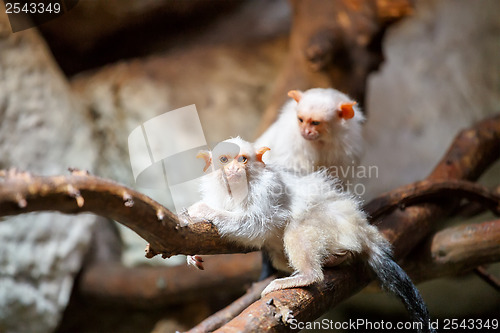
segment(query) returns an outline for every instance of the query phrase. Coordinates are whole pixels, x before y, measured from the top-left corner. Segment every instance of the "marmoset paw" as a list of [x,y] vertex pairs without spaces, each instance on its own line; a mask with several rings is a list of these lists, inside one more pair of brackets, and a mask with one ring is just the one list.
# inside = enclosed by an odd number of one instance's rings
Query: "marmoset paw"
[[192,218],[194,217],[198,217],[198,220],[203,220],[205,219],[200,217],[207,215],[211,211],[210,207],[204,202],[197,202],[188,208],[187,211],[188,215]]
[[196,255],[193,256],[189,255],[188,255],[186,259],[187,263],[189,266],[193,266],[199,269],[200,270],[204,270],[203,262],[204,262],[202,258],[200,256]]
[[193,221],[188,213],[188,210],[184,208],[178,215],[179,224],[181,227],[185,227],[189,224],[194,222]]

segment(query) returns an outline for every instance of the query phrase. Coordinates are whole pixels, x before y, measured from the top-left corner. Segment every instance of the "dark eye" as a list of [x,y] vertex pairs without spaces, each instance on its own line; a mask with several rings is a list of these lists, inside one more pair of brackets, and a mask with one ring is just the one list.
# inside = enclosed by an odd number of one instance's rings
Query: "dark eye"
[[318,121],[312,121],[311,124],[315,126],[319,125],[321,123]]
[[248,159],[246,156],[241,155],[241,156],[238,157],[237,161],[241,163],[247,163]]
[[228,157],[224,155],[223,155],[219,157],[219,161],[223,164],[226,164],[228,161]]
[[303,123],[301,122],[303,122],[303,118],[299,117],[298,118],[299,122]]

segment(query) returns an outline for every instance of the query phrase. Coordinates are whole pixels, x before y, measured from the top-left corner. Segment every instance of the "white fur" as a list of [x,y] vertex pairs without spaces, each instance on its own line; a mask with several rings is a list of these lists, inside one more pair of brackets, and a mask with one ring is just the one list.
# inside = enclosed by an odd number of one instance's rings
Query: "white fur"
[[248,196],[242,201],[234,202],[229,193],[220,169],[206,178],[202,188],[203,200],[187,209],[189,216],[195,220],[206,219],[212,222],[223,236],[243,245],[267,251],[275,267],[283,271],[298,273],[291,277],[275,280],[267,287],[264,293],[279,289],[308,285],[323,279],[322,265],[330,256],[342,256],[348,253],[360,254],[364,252],[368,253],[372,245],[388,246],[374,226],[369,225],[364,214],[359,206],[359,202],[350,195],[342,192],[340,185],[323,171],[314,172],[301,177],[279,165],[264,164],[255,160],[255,148],[247,142],[237,138],[226,141],[238,144],[241,148],[240,152],[249,155],[249,161],[246,166]]
[[[309,173],[322,167],[329,168],[333,166],[339,168],[358,165],[362,152],[363,145],[362,128],[364,117],[357,105],[354,106],[354,118],[346,120],[340,118],[337,113],[339,106],[343,103],[354,102],[348,96],[334,89],[313,88],[304,92],[298,104],[295,100],[288,101],[284,106],[278,118],[255,142],[256,147],[266,146],[272,149],[265,155],[264,162],[278,164],[297,171]],[[304,139],[300,133],[297,117],[298,110],[304,113],[317,112],[323,113],[328,121],[328,132],[323,134],[319,141],[311,141]],[[349,177],[343,178],[340,171],[334,175],[340,177],[342,181],[349,180]]]

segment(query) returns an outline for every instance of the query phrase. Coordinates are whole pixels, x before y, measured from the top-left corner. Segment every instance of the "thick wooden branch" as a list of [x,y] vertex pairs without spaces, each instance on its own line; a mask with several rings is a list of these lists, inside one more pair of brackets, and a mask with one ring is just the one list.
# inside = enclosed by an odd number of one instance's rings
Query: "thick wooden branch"
[[436,233],[432,238],[415,249],[412,254],[405,259],[405,268],[415,281],[423,281],[444,276],[449,276],[472,270],[478,266],[500,261],[500,220],[486,222],[477,224],[466,224],[445,229]]
[[151,309],[157,307],[174,304],[186,303],[203,298],[214,297],[223,289],[224,293],[237,296],[244,292],[246,287],[256,280],[260,272],[261,256],[258,252],[253,253],[211,256],[204,256],[206,269],[200,272],[193,267],[185,265],[171,267],[159,266],[126,267],[119,264],[98,264],[87,267],[82,271],[77,287],[80,295],[91,300],[97,299],[101,303],[113,305],[118,304]]
[[34,176],[28,173],[10,170],[0,172],[3,179],[0,183],[0,217],[38,211],[56,211],[68,214],[73,214],[89,212],[115,220],[127,226],[151,244],[150,251],[154,254],[161,254],[166,257],[178,254],[211,254],[249,252],[249,249],[245,249],[222,239],[214,226],[210,223],[196,223],[181,228],[176,215],[149,197],[123,185],[78,171],[66,176],[58,176],[48,177]]

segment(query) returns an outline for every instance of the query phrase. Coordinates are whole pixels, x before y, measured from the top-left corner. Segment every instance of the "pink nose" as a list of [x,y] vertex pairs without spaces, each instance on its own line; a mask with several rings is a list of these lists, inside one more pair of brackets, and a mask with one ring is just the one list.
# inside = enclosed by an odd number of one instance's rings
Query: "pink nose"
[[312,130],[304,130],[304,133],[303,131],[302,136],[307,140],[314,140],[318,138],[319,134],[319,133],[311,131]]
[[236,163],[237,163],[236,160],[231,161],[228,165],[227,165],[225,169],[229,172],[234,173],[238,171],[239,167]]

